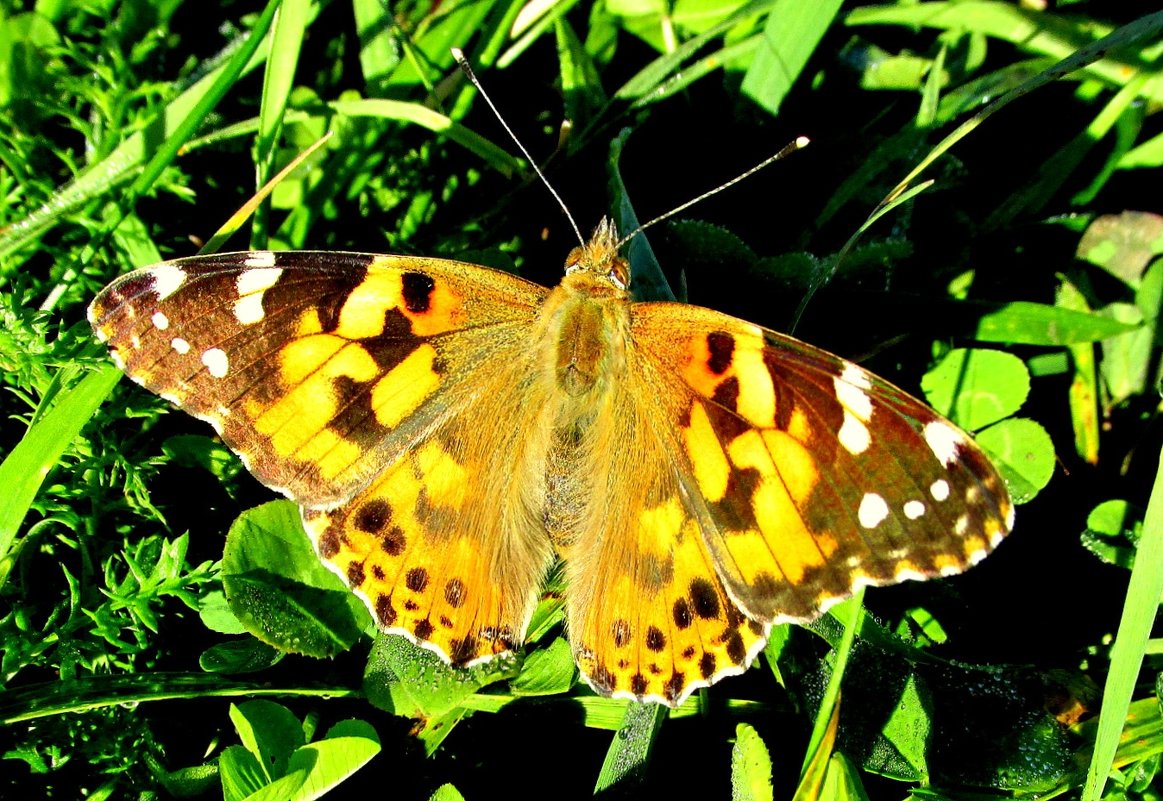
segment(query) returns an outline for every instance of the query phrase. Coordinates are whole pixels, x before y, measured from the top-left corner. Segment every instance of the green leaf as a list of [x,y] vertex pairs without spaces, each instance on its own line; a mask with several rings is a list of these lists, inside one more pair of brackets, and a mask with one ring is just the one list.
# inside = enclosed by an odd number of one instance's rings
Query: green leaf
[[993,462],[999,469],[1015,503],[1019,504],[1028,502],[1048,483],[1053,474],[1056,462],[1053,443],[1045,429],[1035,421],[1022,418],[1011,418],[1000,422],[978,433],[976,439],[978,444],[988,452]]
[[1119,214],[1105,215],[1098,217],[1087,227],[1080,240],[1076,250],[1078,257],[1098,266],[1133,288],[1137,287],[1145,270],[1151,259],[1163,253],[1163,216],[1148,212],[1124,211]]
[[268,783],[282,776],[288,772],[288,760],[292,752],[303,745],[305,741],[302,724],[285,706],[268,700],[254,700],[237,705],[231,704],[230,715],[243,746],[255,756]]
[[1140,540],[1143,520],[1142,510],[1127,501],[1115,499],[1098,504],[1087,516],[1087,529],[1081,535],[1082,545],[1104,562],[1129,569],[1134,565],[1136,548]]
[[288,774],[301,773],[304,777],[298,790],[292,794],[281,796],[289,801],[311,801],[321,797],[348,778],[375,757],[381,749],[380,741],[374,729],[363,720],[346,720],[336,724],[322,740],[302,746],[292,754],[288,763]]
[[437,788],[437,790],[430,796],[429,801],[465,801],[463,795],[451,784],[444,784]]
[[1015,301],[983,315],[978,322],[976,338],[983,341],[1017,344],[1056,345],[1098,341],[1116,335],[1136,330],[1139,326],[1122,323],[1099,315],[1063,309],[1053,306],[1023,301]]
[[199,666],[208,673],[235,674],[257,672],[272,667],[283,659],[284,653],[252,637],[248,637],[217,644],[206,649],[199,657]]
[[240,745],[232,745],[223,750],[218,759],[220,780],[222,785],[224,801],[242,801],[261,789],[267,783],[261,767],[253,753]]
[[772,764],[769,752],[762,739],[753,727],[741,722],[736,728],[736,739],[732,749],[731,768],[732,801],[773,801],[772,779]]
[[231,610],[224,593],[220,590],[213,590],[203,595],[199,600],[199,616],[203,624],[212,631],[223,634],[237,635],[247,633],[246,629]]
[[432,651],[416,645],[400,635],[381,634],[375,640],[365,671],[363,685],[369,701],[380,708],[405,717],[439,717],[457,708],[465,698],[487,684],[502,679],[515,670],[516,661],[513,657],[496,658],[468,668],[453,668]]
[[547,646],[534,651],[527,656],[519,674],[510,681],[511,692],[516,696],[532,696],[562,694],[569,691],[576,681],[577,673],[576,665],[569,643],[563,638],[557,637]]
[[884,740],[895,751],[895,759],[900,760],[909,766],[911,775],[920,776],[922,781],[927,781],[928,773],[927,753],[932,729],[930,717],[931,700],[915,676],[910,675],[882,729]]
[[[863,786],[859,773],[855,767],[842,753],[837,752],[832,754],[827,769],[823,785],[819,797],[820,801],[868,801],[868,796]],[[938,796],[934,796],[934,801],[938,801]]]
[[921,385],[927,400],[936,410],[967,430],[977,430],[1012,415],[1022,406],[1028,396],[1030,385],[1028,370],[1018,357],[1001,351],[982,349],[954,349],[947,354],[922,378]]
[[232,526],[228,535],[222,563],[223,586],[232,610],[251,634],[280,650],[320,657],[331,657],[346,650],[358,640],[370,619],[368,611],[339,578],[322,565],[302,528],[297,507],[288,501],[274,501],[243,513]]

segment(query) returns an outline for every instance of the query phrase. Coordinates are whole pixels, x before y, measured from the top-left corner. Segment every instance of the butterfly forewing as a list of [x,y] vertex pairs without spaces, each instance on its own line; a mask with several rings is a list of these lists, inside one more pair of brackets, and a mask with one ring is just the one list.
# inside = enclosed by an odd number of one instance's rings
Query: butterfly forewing
[[339,503],[424,436],[428,424],[462,401],[456,390],[482,361],[520,346],[546,290],[513,276],[450,261],[324,252],[255,252],[180,259],[125,275],[106,288],[89,307],[92,326],[133,380],[213,425],[261,481],[309,507]]
[[656,364],[655,373],[671,384],[660,392],[678,435],[686,493],[724,584],[749,617],[769,622],[808,621],[859,587],[960,572],[986,555],[1010,528],[1013,509],[999,475],[970,438],[919,401],[855,365],[800,342],[709,310],[677,304],[640,304],[634,307],[634,343]]

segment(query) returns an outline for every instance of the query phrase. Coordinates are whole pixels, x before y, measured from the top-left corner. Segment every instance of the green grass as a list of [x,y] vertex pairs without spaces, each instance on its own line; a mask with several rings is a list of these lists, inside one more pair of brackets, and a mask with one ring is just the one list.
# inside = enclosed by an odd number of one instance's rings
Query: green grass
[[[0,0],[0,414],[0,672],[0,795],[28,797],[319,797],[481,798],[501,788],[514,794],[861,798],[1023,796],[1158,798],[1163,725],[1157,701],[1160,644],[1149,637],[1160,597],[1156,323],[1163,297],[1163,212],[1160,196],[1163,21],[1081,1],[1044,14],[1005,3],[804,4],[784,0],[563,3],[532,19],[515,3],[194,4]],[[376,638],[367,612],[314,557],[291,504],[272,500],[206,427],[119,378],[84,322],[85,305],[114,275],[201,247],[346,249],[460,257],[553,284],[574,238],[569,227],[450,57],[459,46],[586,232],[607,213],[625,230],[739,174],[802,134],[814,144],[639,237],[629,247],[638,289],[721,309],[856,359],[975,430],[1022,504],[1011,540],[965,577],[877,590],[806,627],[777,631],[757,666],[668,712],[595,697],[580,687],[563,633],[560,594],[548,594],[533,620],[524,658],[458,672],[395,638]],[[330,137],[261,194],[255,193],[329,132]]]

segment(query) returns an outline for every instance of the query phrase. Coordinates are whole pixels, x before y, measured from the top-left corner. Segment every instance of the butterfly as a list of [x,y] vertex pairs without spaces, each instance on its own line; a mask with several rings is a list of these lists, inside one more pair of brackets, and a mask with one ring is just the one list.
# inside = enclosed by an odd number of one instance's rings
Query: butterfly
[[519,649],[548,571],[559,559],[564,563],[566,631],[582,677],[599,694],[678,706],[691,692],[749,667],[775,624],[808,622],[860,587],[960,573],[990,552],[1013,525],[1013,506],[998,472],[970,437],[925,404],[854,364],[802,342],[704,307],[668,302],[631,302],[628,271],[613,224],[603,221],[590,240],[570,252],[561,284],[551,290],[504,272],[444,259],[328,252],[252,252],[188,257],[139,270],[114,280],[90,305],[89,322],[116,362],[137,382],[211,425],[260,481],[294,500],[319,557],[361,597],[383,631],[404,636],[461,667]]

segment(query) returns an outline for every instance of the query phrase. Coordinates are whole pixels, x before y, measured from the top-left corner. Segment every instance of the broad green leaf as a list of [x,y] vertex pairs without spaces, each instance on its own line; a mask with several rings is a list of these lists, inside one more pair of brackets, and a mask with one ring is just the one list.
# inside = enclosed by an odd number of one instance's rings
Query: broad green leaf
[[1104,562],[1129,569],[1134,565],[1136,548],[1141,537],[1142,525],[1142,510],[1125,500],[1113,499],[1099,504],[1088,514],[1086,530],[1081,535],[1082,545]]
[[437,788],[437,790],[430,796],[429,801],[465,801],[464,797],[453,784],[444,784]]
[[1096,265],[1133,288],[1137,287],[1148,264],[1155,257],[1163,253],[1163,216],[1150,212],[1124,211],[1119,214],[1104,215],[1097,218],[1089,225],[1080,240],[1077,249],[1078,257]]
[[288,772],[288,760],[292,752],[304,744],[304,734],[301,722],[284,706],[275,702],[260,699],[230,706],[230,716],[243,746],[255,756],[264,775],[267,783],[281,777]]
[[932,732],[931,713],[932,702],[923,686],[914,675],[910,675],[888,719],[882,729],[883,740],[895,751],[895,758],[909,765],[911,776],[920,776],[922,781],[927,781],[929,771],[927,757]]
[[1026,503],[1046,486],[1053,474],[1056,462],[1053,443],[1044,428],[1035,421],[1021,418],[1011,418],[1002,421],[978,433],[976,439],[978,444],[986,450],[999,470],[1015,503]]
[[222,563],[223,586],[233,611],[246,628],[259,639],[281,650],[321,657],[333,656],[352,647],[370,621],[368,610],[336,575],[322,565],[302,528],[297,507],[288,501],[274,501],[243,513],[232,526],[228,535]]
[[975,336],[981,341],[1053,346],[1096,341],[1134,330],[1139,326],[1125,324],[1099,315],[1073,311],[1048,305],[1016,300],[981,316]]
[[526,657],[520,673],[510,681],[511,692],[516,696],[554,695],[567,692],[575,683],[577,674],[576,665],[569,643],[563,638],[558,637],[547,646],[534,651]]
[[378,736],[371,726],[361,720],[348,720],[338,724],[330,730],[324,739],[302,746],[291,755],[288,766],[289,774],[302,773],[304,777],[298,789],[293,794],[278,796],[289,801],[311,801],[321,797],[352,775],[378,754],[381,748]]
[[246,629],[238,620],[230,608],[224,593],[220,590],[213,590],[203,595],[199,600],[199,616],[203,624],[212,631],[223,634],[235,635],[246,633]]
[[761,737],[752,726],[741,722],[736,728],[736,737],[731,756],[731,769],[732,801],[773,801],[772,779],[772,764],[769,752]]
[[922,378],[921,385],[927,400],[936,410],[967,430],[977,430],[1012,415],[1022,406],[1028,396],[1030,385],[1028,372],[1022,360],[1011,354],[997,350],[977,349],[954,349],[947,354]]
[[487,684],[504,678],[515,671],[517,662],[514,657],[497,658],[468,668],[454,668],[446,663],[434,652],[416,645],[400,635],[381,635],[376,638],[365,671],[363,685],[369,700],[378,707],[402,716],[434,718],[449,713],[461,704],[465,698]]
[[224,749],[218,759],[220,777],[224,801],[242,801],[261,789],[267,782],[261,767],[253,753],[240,745],[232,745]]

